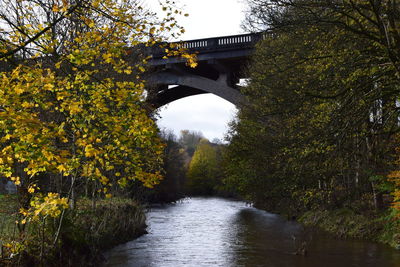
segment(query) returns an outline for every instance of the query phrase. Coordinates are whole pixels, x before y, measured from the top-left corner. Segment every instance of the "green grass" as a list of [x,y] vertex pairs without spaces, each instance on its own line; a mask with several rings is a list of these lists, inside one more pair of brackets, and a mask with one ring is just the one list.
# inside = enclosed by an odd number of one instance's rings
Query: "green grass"
[[[130,240],[144,233],[145,233],[145,215],[141,206],[133,200],[120,198],[102,199],[96,201],[96,208],[92,210],[92,200],[84,198],[78,199],[75,210],[67,209],[65,215],[62,229],[60,233],[58,246],[52,246],[56,229],[52,223],[46,223],[45,233],[43,237],[38,236],[38,230],[41,222],[31,222],[26,225],[24,235],[20,235],[16,226],[15,222],[18,216],[18,207],[17,196],[13,195],[0,195],[0,246],[9,243],[13,240],[20,240],[23,238],[25,254],[21,254],[21,260],[31,260],[35,262],[39,262],[40,247],[44,248],[45,261],[51,262],[55,260],[65,263],[70,261],[80,263],[85,262],[92,263],[100,260],[100,251]],[[5,249],[2,253],[0,249],[0,266],[6,261],[10,261],[10,252]]]
[[0,246],[7,242],[7,241],[11,239],[17,234],[17,230],[15,222],[17,220],[18,208],[17,197],[14,195],[0,195]]
[[379,216],[369,216],[358,214],[347,208],[340,209],[327,211],[308,211],[299,219],[303,224],[317,226],[322,229],[343,238],[358,238],[372,240],[377,240],[383,226],[383,222],[379,220]]

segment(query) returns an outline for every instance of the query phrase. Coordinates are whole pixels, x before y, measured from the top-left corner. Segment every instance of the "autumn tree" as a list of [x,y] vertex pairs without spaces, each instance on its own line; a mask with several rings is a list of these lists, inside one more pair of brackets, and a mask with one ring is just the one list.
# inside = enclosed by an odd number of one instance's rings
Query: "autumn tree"
[[[395,215],[398,219],[400,216],[400,173],[398,170],[394,170],[396,171],[393,171],[388,175],[390,179],[394,184],[394,189],[392,193],[393,197],[393,201],[392,206],[395,212]],[[397,158],[397,165],[399,163]]]
[[[2,0],[0,6],[0,175],[17,185],[22,218],[18,225],[22,232],[26,223],[33,221],[45,222],[46,218],[57,218],[63,214],[67,205],[74,206],[78,185],[89,184],[92,196],[98,195],[111,197],[110,190],[117,185],[124,186],[131,180],[138,181],[151,188],[161,180],[163,145],[154,122],[149,116],[149,111],[145,103],[145,82],[143,78],[148,58],[143,49],[164,40],[166,35],[177,36],[184,31],[177,23],[174,16],[181,14],[169,0],[164,3],[165,18],[159,19],[135,0],[77,1],[24,1]],[[63,216],[55,221],[56,229],[51,245],[57,244]],[[180,50],[173,50],[175,56]]]
[[219,166],[218,161],[216,148],[212,146],[208,140],[203,138],[198,144],[191,160],[187,174],[187,185],[188,189],[191,194],[209,195],[214,193],[217,185],[218,181]]

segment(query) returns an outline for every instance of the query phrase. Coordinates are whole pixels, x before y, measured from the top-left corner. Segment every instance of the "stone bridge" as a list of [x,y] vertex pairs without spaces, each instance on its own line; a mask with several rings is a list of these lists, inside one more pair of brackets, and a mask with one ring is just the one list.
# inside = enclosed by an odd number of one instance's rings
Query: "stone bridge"
[[148,101],[156,108],[185,97],[199,94],[210,93],[214,94],[234,104],[239,104],[242,100],[242,96],[238,84],[240,79],[244,78],[244,71],[248,61],[255,48],[255,44],[264,37],[264,33],[252,33],[248,34],[194,40],[186,41],[180,44],[190,52],[197,53],[197,58],[198,66],[195,68],[191,68],[185,65],[185,59],[174,57],[165,58],[165,52],[161,49],[154,49],[151,53],[152,58],[149,62],[152,69],[147,79],[149,85],[152,89]]

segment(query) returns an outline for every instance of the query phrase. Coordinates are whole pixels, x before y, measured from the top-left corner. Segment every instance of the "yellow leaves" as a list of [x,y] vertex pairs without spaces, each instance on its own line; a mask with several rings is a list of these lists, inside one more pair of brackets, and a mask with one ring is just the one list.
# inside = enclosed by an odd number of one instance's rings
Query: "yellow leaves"
[[15,87],[14,88],[14,92],[18,95],[20,95],[25,92],[25,88],[24,88],[21,86],[17,86]]
[[196,68],[198,64],[197,62],[190,62],[188,63],[189,67],[194,68]]
[[82,176],[89,177],[91,177],[93,173],[93,166],[90,164],[85,164],[84,166],[83,164],[82,171]]
[[[400,218],[400,170],[394,170],[388,174],[389,181],[393,182],[394,184],[394,191],[392,192],[393,198],[392,207],[396,212],[397,210],[397,217]],[[398,158],[396,162],[398,167],[400,164],[400,159]],[[396,148],[398,154],[399,152],[398,147],[397,149]]]
[[80,138],[76,140],[76,144],[81,147],[84,147],[88,144],[86,139],[82,138]]
[[35,104],[34,103],[30,103],[26,101],[24,101],[21,106],[25,108],[31,108],[35,106]]
[[12,255],[17,255],[21,253],[21,252],[25,250],[25,245],[21,242],[16,241],[12,241],[3,245],[9,252]]
[[46,83],[43,87],[44,90],[53,91],[54,87],[54,84],[50,83]]
[[138,70],[143,73],[144,71],[145,73],[145,68],[142,66],[138,66]]
[[99,168],[95,168],[95,174],[97,177],[101,177],[102,176],[101,172]]
[[55,218],[59,216],[64,209],[68,208],[68,199],[61,197],[58,193],[54,193],[50,192],[44,197],[40,195],[34,197],[31,201],[29,210],[21,209],[20,213],[25,216],[25,220],[29,219],[30,220],[37,220],[41,218],[45,218],[49,216]]
[[92,6],[95,8],[99,8],[100,2],[99,0],[96,0],[92,2]]
[[66,172],[67,170],[66,166],[64,164],[60,164],[62,165],[59,165],[56,167],[58,171],[59,170],[61,172]]
[[400,178],[400,170],[395,170],[397,171],[391,171],[393,172],[389,173],[388,178]]
[[132,73],[132,69],[130,68],[128,68],[124,70],[124,73],[129,75],[130,74]]
[[67,150],[61,150],[59,153],[61,157],[65,158],[66,157],[71,156],[71,153]]
[[389,180],[393,182],[395,187],[394,192],[393,190],[392,194],[394,198],[392,204],[393,209],[397,210],[397,215],[400,219],[400,171],[398,170],[394,170],[396,171],[392,171],[388,176]]
[[17,186],[21,185],[21,182],[20,177],[10,177],[10,180],[13,181],[16,186]]
[[55,12],[59,12],[60,11],[60,7],[56,4],[54,4],[52,8],[52,11]]
[[114,62],[113,58],[113,54],[110,53],[106,53],[102,55],[103,60],[107,63],[112,63]]
[[32,177],[36,175],[36,174],[40,171],[35,168],[33,167],[35,166],[30,166],[30,168],[25,168],[24,170],[27,174],[28,175]]
[[106,177],[105,176],[101,176],[100,181],[103,185],[107,185],[108,184],[110,180]]
[[90,144],[85,147],[85,157],[93,157],[101,153],[100,152],[100,151],[95,148],[94,148],[92,144]]
[[105,103],[103,102],[97,102],[95,105],[96,109],[103,112],[109,112],[109,109],[107,108]]
[[34,136],[30,133],[28,133],[28,135],[27,133],[23,139],[24,141],[29,143],[30,142],[34,142],[35,140],[34,141]]
[[192,54],[184,53],[180,56],[183,57],[185,60],[186,58],[186,65],[192,68],[196,68],[198,64],[197,61],[197,59],[196,54]]
[[26,217],[29,215],[29,211],[27,209],[21,208],[20,207],[19,213]]
[[7,155],[6,160],[8,164],[13,164],[14,162],[14,158],[10,156],[8,156]]
[[125,187],[126,187],[128,183],[128,180],[124,177],[120,179],[116,182],[120,185],[118,186]]
[[45,157],[47,161],[51,161],[55,158],[53,153],[50,152],[46,150],[42,150],[42,153],[44,157]]
[[[0,175],[13,180],[17,185],[24,184],[30,194],[37,194],[39,189],[30,184],[29,179],[18,178],[13,168],[16,163],[25,163],[25,177],[40,179],[39,173],[68,174],[77,173],[78,177],[93,179],[107,187],[119,179],[134,179],[136,170],[140,171],[143,182],[147,179],[145,173],[155,172],[159,166],[158,161],[162,154],[162,148],[157,147],[161,142],[156,134],[155,125],[142,106],[144,87],[142,73],[146,71],[148,59],[139,59],[133,63],[124,59],[130,56],[126,48],[131,44],[151,44],[161,40],[156,35],[160,35],[161,28],[176,27],[175,31],[181,31],[172,16],[166,20],[152,23],[146,16],[137,20],[135,11],[122,6],[124,2],[94,0],[87,4],[99,10],[97,18],[82,12],[75,15],[89,31],[83,31],[67,42],[62,43],[62,38],[51,39],[51,34],[46,34],[39,38],[35,47],[39,55],[45,57],[57,47],[62,47],[67,53],[49,69],[39,65],[16,67],[13,71],[0,73],[0,106],[7,112],[0,112],[0,140],[10,148],[0,150]],[[45,210],[62,203],[54,203],[56,196],[49,195],[33,202],[30,214],[35,210],[34,216],[46,216]],[[47,8],[51,12],[58,13],[65,12],[70,6],[68,0],[56,0]],[[44,21],[37,24],[27,25],[26,31],[31,36],[48,26]],[[129,82],[123,81],[117,82],[112,78],[114,71],[130,75]],[[110,18],[104,17],[102,11],[115,18],[115,21],[125,21],[130,23],[110,23]],[[23,41],[26,37],[21,34],[15,33],[15,42]],[[127,161],[132,167],[122,172]],[[148,176],[153,181],[148,184],[153,184],[157,177]],[[75,64],[70,69],[68,59]],[[47,213],[54,215],[58,212],[54,210]],[[35,9],[29,12],[36,17]],[[99,21],[104,21],[103,25],[95,24]],[[191,63],[192,68],[196,63]]]
[[[113,165],[109,165],[109,164],[107,161],[106,167],[106,171],[109,171],[114,169],[115,167]],[[104,155],[107,156],[107,155],[108,154]]]
[[80,104],[81,103],[76,102],[72,102],[68,107],[68,109],[71,115],[74,115],[79,113],[82,112],[82,108]]

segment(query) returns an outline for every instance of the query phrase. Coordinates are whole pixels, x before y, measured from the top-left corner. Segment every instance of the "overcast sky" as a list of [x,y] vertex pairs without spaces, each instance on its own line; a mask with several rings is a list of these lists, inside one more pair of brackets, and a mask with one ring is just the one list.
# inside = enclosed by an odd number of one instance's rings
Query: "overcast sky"
[[[214,95],[206,94],[197,96],[187,97],[173,102],[168,105],[161,108],[160,117],[158,124],[161,128],[171,129],[178,135],[181,129],[186,129],[200,131],[210,140],[215,138],[222,139],[228,128],[227,123],[233,119],[236,109],[234,105]],[[186,40],[231,35],[243,33],[240,25],[244,18],[243,8],[243,4],[242,0],[177,0],[176,3],[183,7],[184,13],[189,13],[189,17],[182,17],[179,21],[186,31],[182,39]],[[152,0],[147,3],[153,2],[157,4],[157,0]]]

